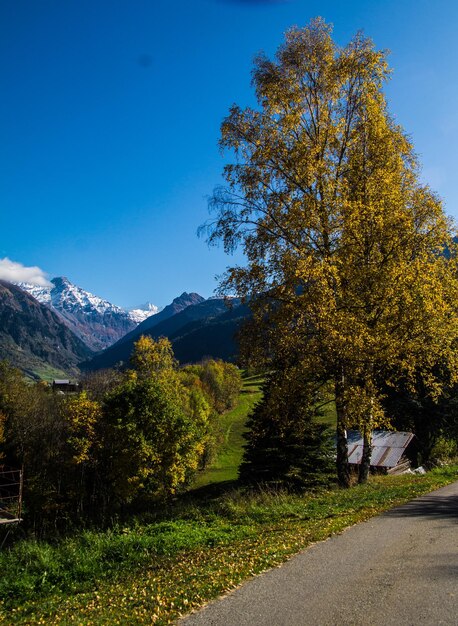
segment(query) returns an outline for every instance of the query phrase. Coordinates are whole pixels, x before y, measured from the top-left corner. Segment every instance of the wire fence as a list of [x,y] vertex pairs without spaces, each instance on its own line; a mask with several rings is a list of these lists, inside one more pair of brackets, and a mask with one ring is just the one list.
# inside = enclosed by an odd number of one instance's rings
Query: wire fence
[[0,466],[0,524],[4,524],[17,523],[21,521],[22,507],[23,473],[22,470],[15,469],[4,466]]

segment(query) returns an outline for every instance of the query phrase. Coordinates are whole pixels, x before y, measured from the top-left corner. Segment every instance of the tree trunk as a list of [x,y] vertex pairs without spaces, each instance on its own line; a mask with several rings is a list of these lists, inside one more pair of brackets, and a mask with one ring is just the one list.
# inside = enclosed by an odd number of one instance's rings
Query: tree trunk
[[364,428],[363,435],[363,450],[361,463],[359,469],[358,483],[362,484],[366,483],[369,475],[371,454],[372,449],[371,444],[371,432],[370,428]]
[[363,449],[361,462],[359,469],[358,483],[362,484],[366,483],[369,475],[372,449],[371,442],[372,444],[372,429],[374,413],[374,398],[371,396],[370,403],[370,410],[367,423],[362,427],[363,445]]
[[348,447],[346,427],[346,410],[344,396],[344,377],[343,373],[341,379],[337,380],[335,384],[336,410],[337,414],[336,443],[337,450],[336,461],[338,482],[341,487],[348,488],[350,485],[350,474],[348,460]]

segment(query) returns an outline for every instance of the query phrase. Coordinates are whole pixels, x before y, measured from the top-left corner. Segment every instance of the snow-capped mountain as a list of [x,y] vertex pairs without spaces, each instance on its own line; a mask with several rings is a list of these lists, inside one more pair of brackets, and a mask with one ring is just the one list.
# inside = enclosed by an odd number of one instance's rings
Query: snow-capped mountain
[[51,291],[52,287],[44,287],[28,283],[23,282],[19,282],[15,284],[31,295],[42,304],[51,304]]
[[157,307],[151,305],[147,310],[137,309],[132,312],[128,311],[82,289],[72,283],[66,277],[55,277],[51,282],[53,286],[48,288],[23,283],[19,283],[20,287],[29,293],[41,303],[45,304],[58,313],[75,333],[79,337],[93,350],[101,350],[111,345],[136,327],[138,323],[157,312]]
[[146,303],[131,309],[128,309],[127,312],[132,320],[138,324],[139,324],[149,317],[158,313],[160,308],[149,302]]

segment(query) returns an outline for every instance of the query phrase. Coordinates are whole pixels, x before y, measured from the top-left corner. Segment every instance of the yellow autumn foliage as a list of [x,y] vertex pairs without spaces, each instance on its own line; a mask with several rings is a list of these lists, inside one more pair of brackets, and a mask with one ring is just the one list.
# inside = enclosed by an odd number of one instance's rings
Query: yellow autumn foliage
[[395,385],[400,378],[413,381],[421,371],[433,397],[440,392],[442,381],[434,376],[434,364],[445,363],[456,381],[458,327],[457,323],[458,275],[451,228],[439,198],[419,179],[419,168],[410,139],[390,115],[382,88],[390,73],[385,52],[376,50],[372,41],[358,33],[345,48],[333,42],[331,26],[318,17],[303,29],[291,28],[273,61],[261,54],[254,60],[253,81],[259,105],[258,109],[233,107],[222,125],[220,146],[235,158],[223,169],[227,185],[216,189],[210,203],[216,218],[207,225],[210,244],[222,241],[228,253],[241,244],[247,263],[229,269],[221,285],[221,290],[248,298],[255,317],[245,344],[245,356],[272,368],[299,361],[309,377],[333,380],[338,417],[338,471],[341,484],[347,484],[345,428],[357,426],[366,432],[389,421],[380,403],[380,381]]

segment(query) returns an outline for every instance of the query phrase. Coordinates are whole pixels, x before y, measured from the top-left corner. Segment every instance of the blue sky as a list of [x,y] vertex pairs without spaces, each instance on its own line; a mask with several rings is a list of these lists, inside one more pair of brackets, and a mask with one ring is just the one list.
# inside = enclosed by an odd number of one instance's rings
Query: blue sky
[[391,111],[411,136],[423,166],[423,177],[442,196],[448,214],[458,217],[458,191],[455,184],[458,167],[458,6],[453,0],[315,1],[297,0],[1,0],[0,13],[0,256],[27,266],[37,266],[51,276],[64,275],[82,287],[125,307],[149,300],[161,306],[186,289],[210,297],[216,285],[214,277],[234,261],[218,249],[209,249],[196,234],[197,226],[207,219],[207,197],[220,182],[224,160],[218,151],[219,126],[233,101],[242,106],[255,104],[249,78],[254,54],[262,49],[272,56],[290,25],[305,25],[318,14],[334,24],[334,38],[344,45],[359,28],[373,38],[377,47],[391,49],[390,62],[395,72],[387,88]]

